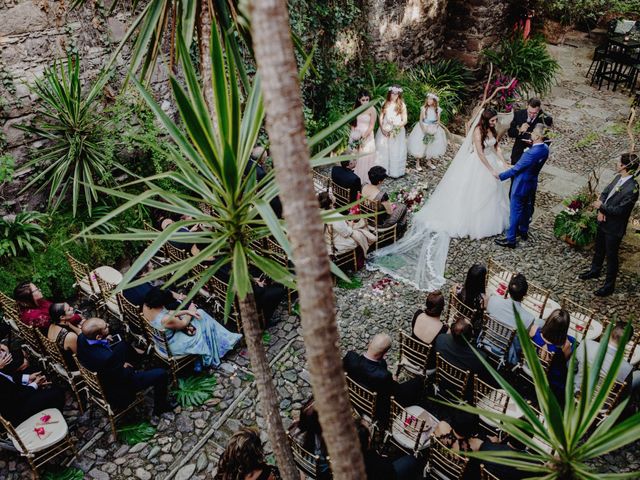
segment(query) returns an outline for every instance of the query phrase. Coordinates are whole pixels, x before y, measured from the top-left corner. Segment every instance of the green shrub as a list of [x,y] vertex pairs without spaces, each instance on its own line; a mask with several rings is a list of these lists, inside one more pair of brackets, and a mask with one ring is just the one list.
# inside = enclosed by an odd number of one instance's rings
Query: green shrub
[[35,248],[39,245],[45,246],[43,239],[46,233],[40,224],[46,217],[38,212],[21,212],[14,216],[10,215],[0,218],[0,257],[7,256],[16,256],[22,253],[33,253]]
[[548,52],[544,38],[537,36],[527,39],[518,31],[511,38],[503,39],[496,48],[489,48],[482,51],[483,62],[487,64],[491,61],[498,73],[517,79],[519,93],[525,96],[529,90],[538,95],[543,95],[549,92],[554,82],[555,77],[560,68],[558,63]]

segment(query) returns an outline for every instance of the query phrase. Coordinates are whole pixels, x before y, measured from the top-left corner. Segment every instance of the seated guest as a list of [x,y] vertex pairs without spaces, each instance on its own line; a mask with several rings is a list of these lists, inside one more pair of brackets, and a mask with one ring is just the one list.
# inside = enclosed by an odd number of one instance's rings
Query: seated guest
[[[358,259],[359,267],[363,265],[366,254],[370,245],[374,243],[376,239],[376,235],[370,231],[365,219],[360,219],[355,221],[343,220],[332,221],[324,225],[324,235],[329,253],[340,254],[356,250]],[[334,202],[328,192],[320,192],[317,197],[321,208],[324,210],[330,210],[334,208]],[[339,218],[341,214],[334,212],[334,215]]]
[[[123,290],[123,295],[129,302],[138,307],[142,307],[145,297],[151,290],[158,289],[158,287],[154,282],[148,281],[145,283]],[[134,279],[139,279],[149,274],[154,269],[153,262],[148,262],[143,268],[142,270],[137,273]],[[176,308],[185,297],[184,295],[170,291],[175,300],[175,304]]]
[[317,480],[331,479],[332,477],[328,460],[328,453],[326,445],[322,436],[322,430],[319,422],[318,413],[314,408],[313,399],[310,399],[303,407],[300,413],[300,417],[298,421],[293,423],[290,432],[293,439],[307,451],[319,457],[319,473]]
[[[584,371],[585,352],[582,350],[586,348],[586,361],[591,368],[601,343],[594,340],[584,340],[578,348],[576,353],[577,357],[578,369],[574,380],[575,392],[581,391],[582,380]],[[602,376],[606,375],[609,371],[613,360],[617,351],[620,347],[620,342],[627,324],[622,321],[618,321],[614,326],[611,332],[605,357],[600,372]],[[616,378],[618,382],[626,382],[630,393],[636,397],[640,389],[640,371],[633,371],[632,365],[623,357]]]
[[[510,298],[506,299],[498,295],[490,295],[487,302],[487,313],[496,320],[509,328],[516,329],[516,318],[514,312],[514,306],[518,313],[526,329],[529,330],[535,321],[535,316],[523,307],[521,303],[523,299],[527,294],[528,288],[528,284],[524,275],[520,274],[514,274],[509,283],[508,290]],[[512,345],[508,358],[510,364],[515,365],[519,360],[521,353],[521,349],[519,340],[516,336]]]
[[371,183],[362,187],[362,196],[373,202],[378,202],[378,226],[384,228],[390,227],[396,224],[403,230],[406,228],[407,216],[407,210],[406,205],[399,203],[394,203],[390,202],[388,194],[380,189],[381,184],[388,176],[384,167],[378,166],[374,166],[369,171],[368,175]]
[[82,332],[78,337],[77,346],[77,357],[84,367],[91,371],[96,372],[103,386],[107,400],[114,409],[126,407],[133,401],[136,392],[145,390],[149,387],[153,387],[154,393],[154,414],[158,415],[173,410],[174,404],[168,400],[168,375],[166,370],[162,368],[156,368],[148,370],[135,370],[127,360],[131,358],[133,349],[125,341],[113,342],[109,334],[109,326],[104,320],[97,318],[90,318],[83,323]]
[[415,480],[419,471],[419,464],[417,459],[411,455],[404,455],[394,460],[381,456],[371,444],[371,437],[368,428],[361,422],[357,421],[356,425],[365,467],[367,480]]
[[35,372],[34,368],[30,366],[29,359],[21,347],[15,347],[11,348],[4,343],[0,343],[0,357],[4,357],[8,355],[8,363],[4,362],[4,367],[0,366],[0,371],[9,376],[13,377],[17,374],[30,374]]
[[567,362],[572,353],[576,343],[575,338],[567,334],[570,323],[570,315],[565,309],[555,309],[548,317],[542,327],[537,327],[534,323],[530,330],[530,336],[538,351],[542,350],[550,361],[550,365],[547,374],[551,389],[562,406],[564,405],[565,395],[565,386],[567,378]]
[[[362,187],[361,180],[353,171],[356,164],[356,159],[346,160],[340,162],[340,165],[336,165],[332,167],[331,174],[332,181],[339,186],[349,190],[349,203],[356,202],[358,193],[361,191]],[[337,201],[338,206],[344,206]]]
[[494,379],[475,354],[470,344],[473,338],[473,328],[469,321],[463,318],[460,318],[451,326],[448,334],[438,335],[434,343],[433,356],[430,360],[429,368],[436,368],[436,359],[435,354],[439,353],[442,358],[451,364],[461,369],[470,371],[470,381],[476,374],[482,380],[492,385],[496,384]]
[[170,291],[155,289],[149,292],[145,299],[142,312],[145,320],[158,330],[167,330],[167,341],[173,355],[200,354],[201,360],[197,361],[195,370],[198,372],[202,370],[202,366],[209,367],[218,367],[221,362],[221,358],[237,344],[243,335],[230,332],[203,310],[197,308],[195,304],[191,303],[188,309],[179,311],[172,310],[168,307],[176,302]]
[[[20,310],[20,319],[24,324],[45,330],[49,327],[50,323],[49,310],[52,302],[43,298],[41,291],[33,283],[27,282],[23,282],[16,287],[14,291],[14,297]],[[83,319],[80,314],[75,314],[67,321],[78,326]]]
[[441,316],[444,309],[445,303],[444,297],[441,290],[428,293],[426,301],[426,308],[423,310],[417,310],[414,315],[412,322],[412,336],[417,339],[427,344],[432,344],[436,337],[448,331],[448,326],[441,321]]
[[247,428],[242,428],[231,437],[218,463],[217,470],[214,480],[278,480],[280,476],[277,468],[266,463],[262,443],[259,435],[255,430]]
[[[473,476],[468,476],[469,479],[475,479],[480,477],[479,469],[480,463],[484,465],[486,470],[501,480],[521,480],[529,478],[532,479],[536,476],[531,473],[512,467],[484,460],[480,461],[472,459],[469,472]],[[501,452],[510,451],[518,453],[524,453],[527,447],[512,436],[506,435],[506,440],[504,437],[501,442],[495,437],[490,437],[486,440],[481,442],[480,447],[475,451],[484,452]]]
[[391,396],[395,397],[396,401],[402,405],[408,405],[420,399],[423,388],[423,378],[416,377],[401,384],[395,381],[392,374],[387,368],[387,364],[384,358],[391,347],[391,339],[388,334],[378,333],[372,338],[365,353],[361,355],[353,351],[349,351],[343,359],[343,367],[348,376],[358,384],[371,391],[378,393],[377,407],[378,419],[385,423],[388,417]]
[[70,321],[74,314],[74,309],[66,303],[53,303],[49,310],[51,323],[47,332],[47,338],[58,346],[63,355],[66,366],[73,371],[78,370],[73,359],[73,354],[77,353],[77,339],[82,330],[78,327],[73,325]]
[[62,411],[64,407],[65,399],[64,391],[56,387],[49,387],[50,383],[40,371],[30,374],[15,373],[11,375],[5,373],[5,368],[9,366],[13,360],[12,355],[6,350],[0,350],[0,414],[15,427],[33,415],[47,408],[55,408]]
[[[169,243],[176,248],[185,252],[189,252],[193,244],[174,240],[169,240],[168,244]],[[175,222],[175,220],[171,218],[163,218],[160,224],[160,228],[162,231],[166,230],[169,226]],[[199,225],[195,225],[190,228],[183,226],[176,231],[180,233],[185,233],[197,230],[198,226]],[[192,217],[185,216],[181,216],[179,220],[188,220]]]
[[486,278],[487,272],[486,267],[480,264],[474,264],[468,271],[465,281],[463,285],[457,285],[455,288],[456,297],[465,305],[474,311],[472,320],[475,336],[479,333],[481,329],[484,311],[486,303]]

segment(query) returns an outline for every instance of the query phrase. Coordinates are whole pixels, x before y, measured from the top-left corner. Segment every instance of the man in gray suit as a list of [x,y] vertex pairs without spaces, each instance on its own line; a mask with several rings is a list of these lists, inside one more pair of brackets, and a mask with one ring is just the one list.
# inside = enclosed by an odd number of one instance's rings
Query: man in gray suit
[[[526,296],[528,289],[528,284],[524,275],[520,274],[515,274],[511,279],[508,288],[509,298],[504,298],[497,295],[491,295],[488,300],[486,311],[493,318],[499,322],[512,329],[516,329],[516,320],[514,312],[514,307],[519,314],[522,321],[528,330],[535,321],[535,316],[524,308],[521,303],[522,299]],[[516,364],[520,355],[520,344],[517,336],[512,345],[508,355],[508,364]]]
[[[587,362],[591,367],[599,349],[600,343],[593,340],[585,340],[578,348],[576,353],[577,357],[578,369],[574,381],[574,392],[580,392],[584,369],[584,348],[586,348]],[[605,375],[608,373],[626,327],[626,322],[617,322],[612,330],[608,344],[607,351],[601,369],[601,375]],[[617,374],[617,381],[622,382],[627,381],[627,391],[635,397],[637,396],[640,390],[640,371],[633,372],[633,367],[628,361],[623,359]]]

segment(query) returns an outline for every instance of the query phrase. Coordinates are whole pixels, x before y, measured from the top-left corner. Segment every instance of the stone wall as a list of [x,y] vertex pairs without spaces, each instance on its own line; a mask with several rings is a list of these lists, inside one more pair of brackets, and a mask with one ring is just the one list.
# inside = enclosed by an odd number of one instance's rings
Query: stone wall
[[443,47],[447,16],[447,0],[367,0],[365,4],[368,27],[368,42],[376,59],[395,62],[403,68],[418,63],[436,60],[440,57]]
[[509,27],[507,21],[509,6],[507,0],[449,0],[448,10],[447,27],[445,31],[444,40],[446,47],[443,54],[447,57],[459,59],[470,67],[475,67],[478,62],[479,54],[482,49],[497,42],[505,33]]

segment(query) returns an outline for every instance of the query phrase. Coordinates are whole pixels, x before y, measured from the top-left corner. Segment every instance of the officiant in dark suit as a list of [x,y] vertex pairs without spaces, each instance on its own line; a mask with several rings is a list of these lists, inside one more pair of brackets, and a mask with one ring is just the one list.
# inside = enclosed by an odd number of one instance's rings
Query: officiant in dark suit
[[619,265],[618,251],[623,237],[625,235],[630,215],[639,196],[639,188],[634,176],[638,169],[639,159],[636,154],[626,153],[621,156],[617,166],[618,174],[602,193],[599,199],[592,204],[598,211],[598,227],[595,244],[595,252],[590,269],[579,275],[580,279],[585,280],[599,277],[606,257],[607,263],[606,276],[604,285],[593,293],[598,296],[607,296],[613,293]]
[[511,164],[515,165],[523,154],[524,150],[532,145],[531,134],[536,125],[542,124],[548,127],[552,126],[553,120],[551,116],[542,111],[541,106],[541,101],[537,98],[531,98],[528,102],[527,108],[515,111],[513,119],[508,130],[508,136],[515,139],[510,158]]

